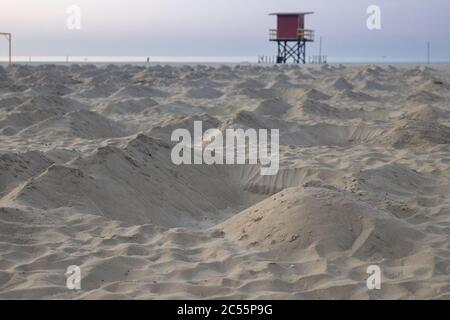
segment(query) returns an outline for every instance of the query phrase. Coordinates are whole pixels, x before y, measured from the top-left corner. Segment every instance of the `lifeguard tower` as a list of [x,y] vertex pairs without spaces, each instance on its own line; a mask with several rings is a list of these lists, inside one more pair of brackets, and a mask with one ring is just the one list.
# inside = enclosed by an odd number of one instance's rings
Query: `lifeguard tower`
[[277,16],[277,29],[270,29],[270,41],[277,42],[278,46],[277,63],[286,63],[291,62],[299,64],[300,63],[306,64],[306,42],[314,42],[314,31],[309,29],[305,29],[305,16],[308,15],[313,14],[313,12],[300,12],[296,13],[271,13],[270,15]]

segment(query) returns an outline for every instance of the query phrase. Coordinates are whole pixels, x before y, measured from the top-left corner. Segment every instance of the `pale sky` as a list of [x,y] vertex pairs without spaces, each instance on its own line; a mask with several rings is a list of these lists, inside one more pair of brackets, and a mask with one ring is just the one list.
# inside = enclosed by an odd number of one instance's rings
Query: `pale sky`
[[[248,0],[32,0],[2,0],[0,6],[0,32],[12,32],[14,37],[14,55],[33,55],[167,56],[256,56],[261,54],[274,55],[276,51],[274,44],[268,41],[268,29],[275,27],[275,18],[267,15],[274,11],[315,11],[314,16],[307,16],[306,27],[316,30],[317,37],[322,36],[324,43],[324,54],[335,57],[356,57],[421,58],[426,56],[426,42],[431,41],[433,58],[450,60],[450,43],[449,39],[450,23],[450,1],[445,0]],[[369,31],[366,26],[366,8],[373,4],[381,6],[382,29],[378,31]],[[81,9],[81,30],[67,30],[66,23],[68,16],[66,10],[70,5],[78,5]],[[318,46],[318,42],[308,47],[308,54],[317,54]],[[0,41],[0,55],[6,55],[5,41]]]

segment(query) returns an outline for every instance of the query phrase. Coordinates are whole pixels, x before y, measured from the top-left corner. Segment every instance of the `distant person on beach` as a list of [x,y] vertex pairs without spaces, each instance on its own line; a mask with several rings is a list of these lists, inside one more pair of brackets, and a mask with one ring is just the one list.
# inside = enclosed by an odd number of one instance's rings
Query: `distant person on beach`
[[151,62],[150,61],[150,59],[151,58],[147,57],[147,63]]

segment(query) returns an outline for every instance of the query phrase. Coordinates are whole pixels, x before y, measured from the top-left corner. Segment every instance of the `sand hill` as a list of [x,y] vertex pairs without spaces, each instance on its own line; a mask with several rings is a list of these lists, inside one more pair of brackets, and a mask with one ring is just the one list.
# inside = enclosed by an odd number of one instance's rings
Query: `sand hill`
[[[304,66],[206,65],[167,66],[111,65],[29,66],[15,65],[0,70],[0,298],[41,299],[205,299],[449,299],[450,269],[450,148],[450,71],[449,67],[393,66]],[[260,165],[174,165],[171,160],[171,133],[178,128],[193,130],[194,121],[202,121],[204,129],[280,129],[280,170],[274,176],[261,176]],[[71,291],[66,288],[66,268],[76,264],[82,269],[82,291]],[[366,286],[369,265],[379,265],[383,273],[381,290],[369,291]]]

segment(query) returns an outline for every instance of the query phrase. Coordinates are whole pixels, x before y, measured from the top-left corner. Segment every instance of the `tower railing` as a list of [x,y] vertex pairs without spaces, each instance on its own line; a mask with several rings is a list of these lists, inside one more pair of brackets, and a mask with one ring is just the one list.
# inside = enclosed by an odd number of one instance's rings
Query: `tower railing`
[[298,29],[298,37],[307,41],[314,41],[315,37],[315,31],[310,29]]
[[313,42],[315,39],[315,31],[310,29],[298,29],[297,32],[297,37],[295,38],[291,38],[287,39],[281,38],[278,37],[278,29],[270,29],[269,32],[269,37],[271,41],[282,40],[302,40],[309,41]]
[[272,42],[272,40],[277,40],[278,36],[278,30],[276,29],[270,29],[269,32],[269,38]]

